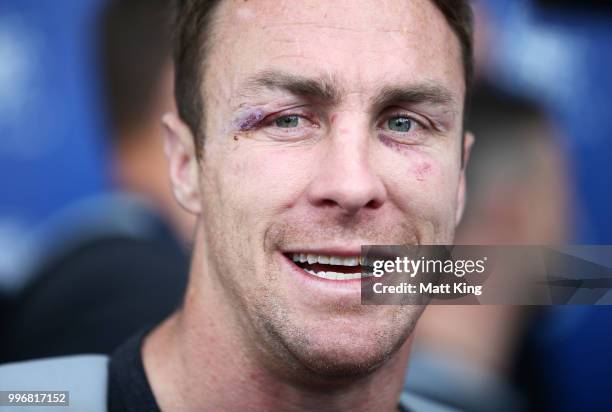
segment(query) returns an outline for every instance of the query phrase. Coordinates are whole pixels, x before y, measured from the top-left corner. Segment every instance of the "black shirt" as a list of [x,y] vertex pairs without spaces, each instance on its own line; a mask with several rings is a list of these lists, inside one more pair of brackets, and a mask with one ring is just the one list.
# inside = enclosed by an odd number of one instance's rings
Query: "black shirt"
[[141,348],[144,337],[149,329],[142,331],[131,338],[114,352],[110,360],[109,366],[108,391],[108,412],[160,412],[160,409],[156,401],[146,376],[141,354]]
[[[109,364],[108,397],[108,412],[160,412],[160,409],[156,401],[146,376],[141,354],[141,348],[144,337],[150,329],[142,331],[130,339],[113,353]],[[410,412],[404,407],[398,404],[398,411],[403,412]]]

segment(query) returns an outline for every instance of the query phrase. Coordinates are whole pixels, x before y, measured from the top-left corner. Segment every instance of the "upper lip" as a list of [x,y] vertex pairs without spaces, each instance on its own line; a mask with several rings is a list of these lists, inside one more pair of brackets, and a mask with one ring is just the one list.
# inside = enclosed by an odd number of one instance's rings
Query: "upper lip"
[[301,248],[295,247],[297,248],[284,249],[281,253],[288,254],[296,253],[311,254],[326,255],[333,256],[346,257],[361,256],[361,247],[315,247],[317,248],[309,247],[305,247]]

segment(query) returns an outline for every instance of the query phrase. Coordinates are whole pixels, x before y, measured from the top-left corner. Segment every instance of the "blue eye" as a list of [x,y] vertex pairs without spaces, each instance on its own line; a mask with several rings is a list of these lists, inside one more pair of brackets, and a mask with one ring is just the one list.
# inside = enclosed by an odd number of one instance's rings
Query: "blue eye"
[[299,116],[295,115],[289,115],[285,116],[282,116],[275,120],[275,125],[280,128],[294,128],[298,126],[299,122]]
[[393,131],[400,132],[406,132],[410,131],[413,127],[413,120],[407,117],[403,116],[396,116],[389,119],[387,123],[388,128]]

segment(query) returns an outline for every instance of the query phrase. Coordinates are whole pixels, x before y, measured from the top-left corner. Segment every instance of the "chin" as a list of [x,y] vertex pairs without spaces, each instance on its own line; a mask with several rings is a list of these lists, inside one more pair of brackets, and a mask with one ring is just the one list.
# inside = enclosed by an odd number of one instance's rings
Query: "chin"
[[[292,354],[299,364],[317,377],[325,379],[340,380],[360,378],[369,375],[381,366],[394,354],[396,350],[394,346],[379,347],[372,347],[372,345],[357,346],[354,344],[346,344],[345,346],[334,348],[327,347],[293,348]],[[403,342],[398,342],[397,347],[402,346]]]
[[339,382],[343,380],[360,378],[369,375],[383,365],[401,348],[412,332],[416,319],[403,317],[403,322],[395,322],[373,323],[365,321],[359,322],[355,325],[323,322],[311,328],[305,327],[300,330],[284,328],[280,334],[276,334],[276,338],[289,355],[288,359],[293,363],[294,369],[305,371],[314,380],[335,381]]

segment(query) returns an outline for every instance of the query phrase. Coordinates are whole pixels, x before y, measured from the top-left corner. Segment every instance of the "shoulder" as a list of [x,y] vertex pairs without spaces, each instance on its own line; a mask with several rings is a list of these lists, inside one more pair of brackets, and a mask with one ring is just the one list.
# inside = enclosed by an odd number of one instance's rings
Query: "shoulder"
[[[80,355],[72,356],[41,359],[0,365],[0,391],[68,391],[69,406],[45,407],[45,411],[60,411],[65,412],[86,410],[91,412],[106,411],[107,397],[108,357],[103,355]],[[30,407],[20,407],[20,411],[28,411]],[[39,407],[33,406],[31,410],[39,410]],[[1,405],[0,411],[4,409]]]
[[401,395],[400,400],[400,406],[403,411],[412,412],[459,412],[459,409],[446,405],[425,397],[421,395],[404,390]]

